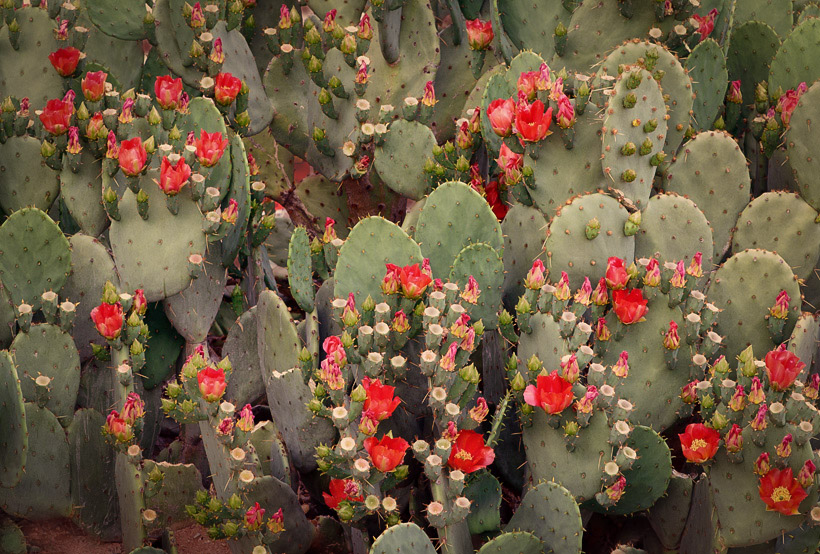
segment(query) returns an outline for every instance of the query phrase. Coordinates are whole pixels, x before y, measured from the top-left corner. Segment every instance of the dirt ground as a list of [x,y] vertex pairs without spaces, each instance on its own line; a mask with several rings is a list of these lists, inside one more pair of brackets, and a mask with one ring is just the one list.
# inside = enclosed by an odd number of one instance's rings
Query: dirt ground
[[[30,553],[47,554],[122,554],[122,546],[118,543],[104,543],[93,537],[87,536],[69,520],[51,520],[40,522],[30,522],[26,521],[19,523],[28,543]],[[226,542],[209,540],[205,528],[197,525],[191,525],[174,530],[174,535],[177,548],[179,554],[231,554]]]

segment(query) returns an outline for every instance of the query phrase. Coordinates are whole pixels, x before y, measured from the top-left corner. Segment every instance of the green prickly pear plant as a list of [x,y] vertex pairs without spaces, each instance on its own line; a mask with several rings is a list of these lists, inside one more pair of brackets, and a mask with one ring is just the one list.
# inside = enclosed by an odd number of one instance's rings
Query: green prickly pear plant
[[819,7],[803,0],[384,1],[134,0],[0,1],[0,376],[0,542],[7,551],[55,550],[29,529],[56,518],[69,519],[90,539],[120,542],[124,552],[182,552],[173,530],[187,525],[236,553],[555,552],[815,552],[820,542],[815,458],[820,334],[820,184],[817,170]]

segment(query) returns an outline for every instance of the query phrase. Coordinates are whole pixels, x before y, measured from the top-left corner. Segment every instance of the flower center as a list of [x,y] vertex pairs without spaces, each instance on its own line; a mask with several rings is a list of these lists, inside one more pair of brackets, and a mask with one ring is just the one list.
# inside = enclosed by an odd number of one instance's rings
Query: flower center
[[690,448],[693,450],[699,450],[699,449],[707,447],[708,445],[706,441],[702,439],[694,439],[691,443]]
[[468,452],[464,450],[459,450],[461,451],[457,452],[455,456],[457,459],[471,461],[472,459],[472,455]]
[[787,488],[781,486],[774,489],[771,496],[772,501],[776,503],[781,502],[787,502],[791,500],[791,495]]

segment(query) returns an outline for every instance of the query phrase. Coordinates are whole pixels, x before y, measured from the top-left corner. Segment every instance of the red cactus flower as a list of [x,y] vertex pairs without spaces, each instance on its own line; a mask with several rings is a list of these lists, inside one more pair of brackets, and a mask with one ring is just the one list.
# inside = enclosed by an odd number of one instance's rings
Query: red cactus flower
[[71,47],[66,47],[57,50],[49,54],[48,58],[55,70],[63,77],[70,77],[75,72],[81,56],[81,52],[77,48]]
[[204,399],[209,402],[213,402],[219,400],[223,395],[226,388],[226,384],[224,370],[208,366],[198,372],[197,378],[199,389]]
[[788,389],[792,384],[805,366],[805,365],[792,351],[777,349],[767,353],[764,359],[765,365],[765,370],[772,388],[777,391],[782,391]]
[[714,28],[716,19],[718,13],[718,9],[712,9],[706,16],[694,15],[692,17],[698,24],[696,31],[700,36],[700,41],[705,40],[710,35]]
[[571,404],[574,398],[571,383],[560,377],[557,371],[554,371],[548,375],[540,375],[537,379],[537,385],[529,385],[524,392],[524,399],[527,404],[544,409],[549,414],[556,414],[560,413]]
[[237,97],[242,87],[242,80],[229,73],[219,73],[215,78],[214,98],[216,102],[224,106],[230,105]]
[[118,158],[120,168],[125,175],[134,177],[140,174],[145,167],[147,160],[147,153],[139,136],[130,139],[122,141],[120,145]]
[[101,100],[105,92],[105,86],[108,74],[104,71],[99,71],[86,73],[81,82],[81,89],[85,99],[89,101],[94,102]]
[[134,437],[133,427],[124,420],[116,410],[112,410],[107,417],[103,430],[106,434],[110,435],[118,442],[125,443],[130,442]]
[[144,406],[144,402],[137,393],[132,392],[127,395],[126,400],[124,404],[121,416],[129,425],[133,425],[136,421],[136,420],[141,418],[145,415]]
[[551,123],[553,110],[552,107],[544,110],[544,105],[541,100],[537,100],[531,104],[522,101],[517,104],[515,110],[515,126],[522,140],[526,142],[537,142],[543,139],[550,134],[549,128]]
[[544,85],[542,75],[540,71],[530,71],[528,72],[521,72],[517,81],[517,89],[519,93],[522,93],[530,102],[534,99],[538,90],[542,90]]
[[485,193],[487,202],[490,206],[494,214],[499,221],[503,221],[506,215],[509,210],[509,206],[503,201],[499,193],[499,185],[497,180],[492,180],[485,188]]
[[106,339],[113,340],[119,337],[123,324],[123,310],[120,302],[113,304],[103,303],[91,310],[90,316],[98,332]]
[[336,509],[341,502],[348,501],[360,502],[364,499],[364,495],[351,494],[349,484],[355,485],[354,480],[344,479],[331,479],[329,486],[329,493],[323,493],[324,502],[332,509]]
[[714,457],[718,449],[720,438],[720,434],[714,429],[707,427],[701,423],[694,423],[687,426],[684,433],[678,435],[684,455],[689,462],[702,463]]
[[508,147],[506,143],[502,143],[499,153],[499,157],[495,160],[499,166],[506,174],[514,170],[520,170],[523,165],[523,155],[514,152]]
[[409,448],[409,443],[402,438],[394,438],[389,436],[385,436],[380,439],[373,437],[368,437],[364,442],[364,446],[375,468],[384,473],[392,472],[404,459],[406,450]]
[[486,50],[492,42],[494,35],[491,21],[483,21],[479,19],[466,20],[466,27],[469,46],[473,50]]
[[610,289],[617,290],[625,288],[629,280],[629,275],[625,267],[625,262],[623,259],[616,257],[609,257],[605,276],[606,284]]
[[39,116],[41,122],[46,130],[53,135],[58,136],[66,133],[70,126],[71,118],[74,112],[74,108],[73,103],[59,99],[53,99],[48,101],[45,107]]
[[136,289],[135,292],[132,307],[133,311],[140,315],[144,315],[147,310],[147,302],[144,293],[144,289]]
[[363,406],[363,410],[370,418],[378,421],[382,421],[390,417],[401,401],[398,397],[394,397],[395,387],[382,384],[378,379],[373,380],[368,377],[364,377],[362,384],[366,394],[366,398]]
[[453,442],[448,462],[450,468],[462,471],[463,473],[468,474],[488,466],[494,461],[495,455],[494,450],[490,447],[486,445],[482,435],[472,430],[463,430],[458,433]]
[[169,75],[164,75],[156,78],[154,86],[154,91],[157,101],[161,108],[168,110],[172,110],[178,108],[183,90],[182,78],[174,78]]
[[322,346],[327,357],[332,358],[335,363],[341,367],[345,365],[347,361],[347,355],[341,340],[338,336],[332,335],[325,339]]
[[808,495],[799,482],[795,479],[791,467],[783,470],[777,469],[770,469],[759,481],[759,495],[767,507],[767,511],[776,511],[784,515],[794,515],[798,514],[799,505]]
[[199,138],[195,139],[195,144],[197,151],[197,157],[201,165],[205,167],[213,167],[219,162],[228,144],[228,142],[222,134],[218,132],[209,133],[201,129]]
[[159,187],[169,196],[175,196],[188,181],[191,175],[191,169],[187,164],[184,158],[180,157],[176,163],[177,164],[173,164],[164,156],[161,162]]
[[402,294],[409,299],[419,299],[433,279],[421,271],[418,263],[400,268],[399,273],[399,277]]
[[256,502],[255,505],[250,507],[246,512],[244,516],[244,523],[246,528],[250,530],[256,530],[260,529],[263,523],[264,515],[266,510],[260,507],[260,503]]
[[515,114],[515,105],[512,99],[505,99],[499,98],[491,102],[487,109],[487,115],[491,125],[492,130],[499,136],[506,137],[512,133],[513,127],[513,122]]
[[647,311],[647,304],[648,300],[644,298],[640,289],[632,289],[628,291],[624,289],[613,291],[612,297],[613,297],[614,310],[619,320],[623,323],[627,325],[642,321]]

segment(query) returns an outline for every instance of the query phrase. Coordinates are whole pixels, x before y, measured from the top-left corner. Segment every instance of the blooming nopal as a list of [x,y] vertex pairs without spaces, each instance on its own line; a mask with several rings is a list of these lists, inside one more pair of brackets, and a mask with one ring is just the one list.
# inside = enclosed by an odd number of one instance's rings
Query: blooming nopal
[[790,119],[793,112],[797,106],[801,96],[807,89],[807,84],[804,82],[799,85],[797,89],[789,89],[778,99],[777,108],[781,115],[781,119],[785,127],[788,127],[790,123]]
[[133,427],[125,421],[116,410],[112,410],[107,417],[103,430],[106,434],[110,435],[118,442],[125,443],[130,442],[134,437]]
[[362,383],[366,396],[363,407],[363,411],[368,417],[377,421],[382,421],[390,417],[401,401],[398,397],[394,397],[395,387],[382,384],[380,380],[364,377]]
[[81,56],[81,52],[77,48],[71,47],[65,47],[57,50],[49,54],[48,58],[55,70],[63,77],[69,77],[75,72]]
[[483,21],[479,19],[466,20],[466,26],[468,42],[471,49],[480,51],[488,48],[494,37],[491,21]]
[[191,175],[191,169],[186,162],[184,158],[180,157],[175,164],[172,164],[166,156],[162,158],[160,170],[160,180],[159,185],[163,192],[169,196],[175,196],[188,181]]
[[261,528],[264,519],[265,509],[260,507],[259,503],[256,501],[255,505],[250,507],[246,512],[244,518],[244,525],[250,530],[257,530]]
[[423,272],[418,264],[415,264],[399,268],[399,278],[402,295],[409,299],[419,299],[433,279]]
[[333,335],[326,338],[323,343],[322,347],[327,357],[331,358],[336,364],[343,368],[347,361],[346,353],[341,340],[338,336]]
[[794,476],[791,468],[781,469],[771,469],[760,478],[759,487],[759,495],[767,507],[767,511],[776,511],[784,515],[794,515],[799,513],[798,509],[800,502],[808,496],[806,492]]
[[765,370],[772,388],[777,391],[783,391],[790,387],[805,366],[805,365],[792,351],[776,349],[767,353],[764,359],[765,365]]
[[108,75],[106,72],[101,70],[102,71],[90,72],[86,73],[81,82],[81,88],[84,98],[89,101],[95,102],[101,100],[105,92],[105,86]]
[[196,147],[197,157],[201,165],[205,167],[213,167],[219,162],[228,144],[227,140],[221,133],[217,132],[209,133],[201,129],[199,138],[195,139],[194,143]]
[[463,430],[458,433],[453,442],[450,454],[448,461],[448,465],[453,469],[459,470],[466,474],[470,473],[489,466],[494,460],[495,454],[492,448],[486,445],[483,436],[476,432],[471,430]]
[[542,75],[540,71],[530,71],[526,72],[521,72],[517,81],[517,91],[524,96],[527,100],[532,101],[535,97],[538,90],[543,90],[544,85]]
[[524,392],[524,399],[527,404],[544,409],[549,414],[557,414],[561,412],[571,404],[574,398],[571,383],[560,377],[557,371],[554,371],[548,375],[540,375],[537,379],[537,385],[529,385]]
[[515,110],[515,126],[518,133],[522,140],[528,142],[537,142],[543,139],[550,134],[549,128],[551,123],[553,108],[544,109],[544,105],[540,100],[536,100],[531,105],[522,100],[517,104]]
[[508,147],[506,143],[502,143],[501,147],[499,151],[499,155],[496,161],[501,169],[504,171],[505,175],[509,175],[513,171],[517,171],[521,169],[523,165],[523,155],[514,152]]
[[605,278],[607,286],[611,289],[618,290],[625,288],[629,280],[629,275],[625,267],[625,263],[623,259],[616,257],[610,257],[608,260]]
[[718,9],[713,9],[705,16],[701,16],[696,14],[691,17],[697,24],[696,32],[700,35],[700,41],[705,40],[711,33],[713,31],[718,13]]
[[392,472],[404,459],[406,450],[409,448],[409,443],[402,438],[394,438],[389,436],[385,436],[380,439],[373,437],[369,437],[364,440],[364,446],[375,468],[384,473]]
[[718,431],[710,428],[701,423],[694,423],[687,426],[684,433],[678,435],[680,440],[684,456],[691,462],[698,463],[702,463],[714,457],[718,449],[720,438]]
[[640,289],[632,289],[628,291],[625,288],[620,290],[616,290],[612,293],[615,314],[622,323],[627,325],[642,321],[647,311],[647,304],[648,300],[644,298]]
[[230,105],[237,97],[242,88],[242,81],[230,73],[218,73],[215,78],[214,97],[216,102],[224,106]]
[[355,485],[354,480],[344,479],[331,479],[329,486],[329,493],[323,493],[324,502],[332,509],[336,509],[342,501],[353,501],[360,502],[365,498],[357,491],[352,493],[350,484]]
[[181,97],[183,90],[182,78],[173,78],[169,75],[158,76],[155,81],[154,90],[157,101],[161,108],[168,110],[172,110],[178,108],[180,103]]
[[103,303],[91,310],[90,316],[98,332],[106,339],[113,340],[119,337],[120,335],[124,320],[122,305],[118,302],[114,304]]
[[515,117],[515,104],[512,99],[503,99],[499,98],[491,102],[487,109],[487,115],[493,132],[502,137],[506,137],[511,135],[513,130],[513,121]]
[[139,419],[143,417],[145,413],[144,408],[144,402],[137,393],[132,392],[127,395],[126,400],[124,404],[121,416],[127,424],[132,425]]
[[503,220],[509,210],[509,206],[504,202],[499,191],[499,184],[497,180],[492,180],[485,188],[485,195],[487,202],[490,206],[494,214],[499,221]]
[[65,134],[70,126],[71,118],[74,112],[74,104],[65,100],[53,99],[47,102],[46,106],[38,116],[45,129],[51,134],[57,136]]
[[198,372],[197,379],[200,392],[205,400],[209,402],[213,402],[219,400],[223,395],[227,386],[226,384],[224,370],[208,366]]
[[120,168],[125,175],[134,177],[139,175],[145,167],[147,160],[147,152],[139,136],[130,139],[122,141],[119,147],[118,159]]

